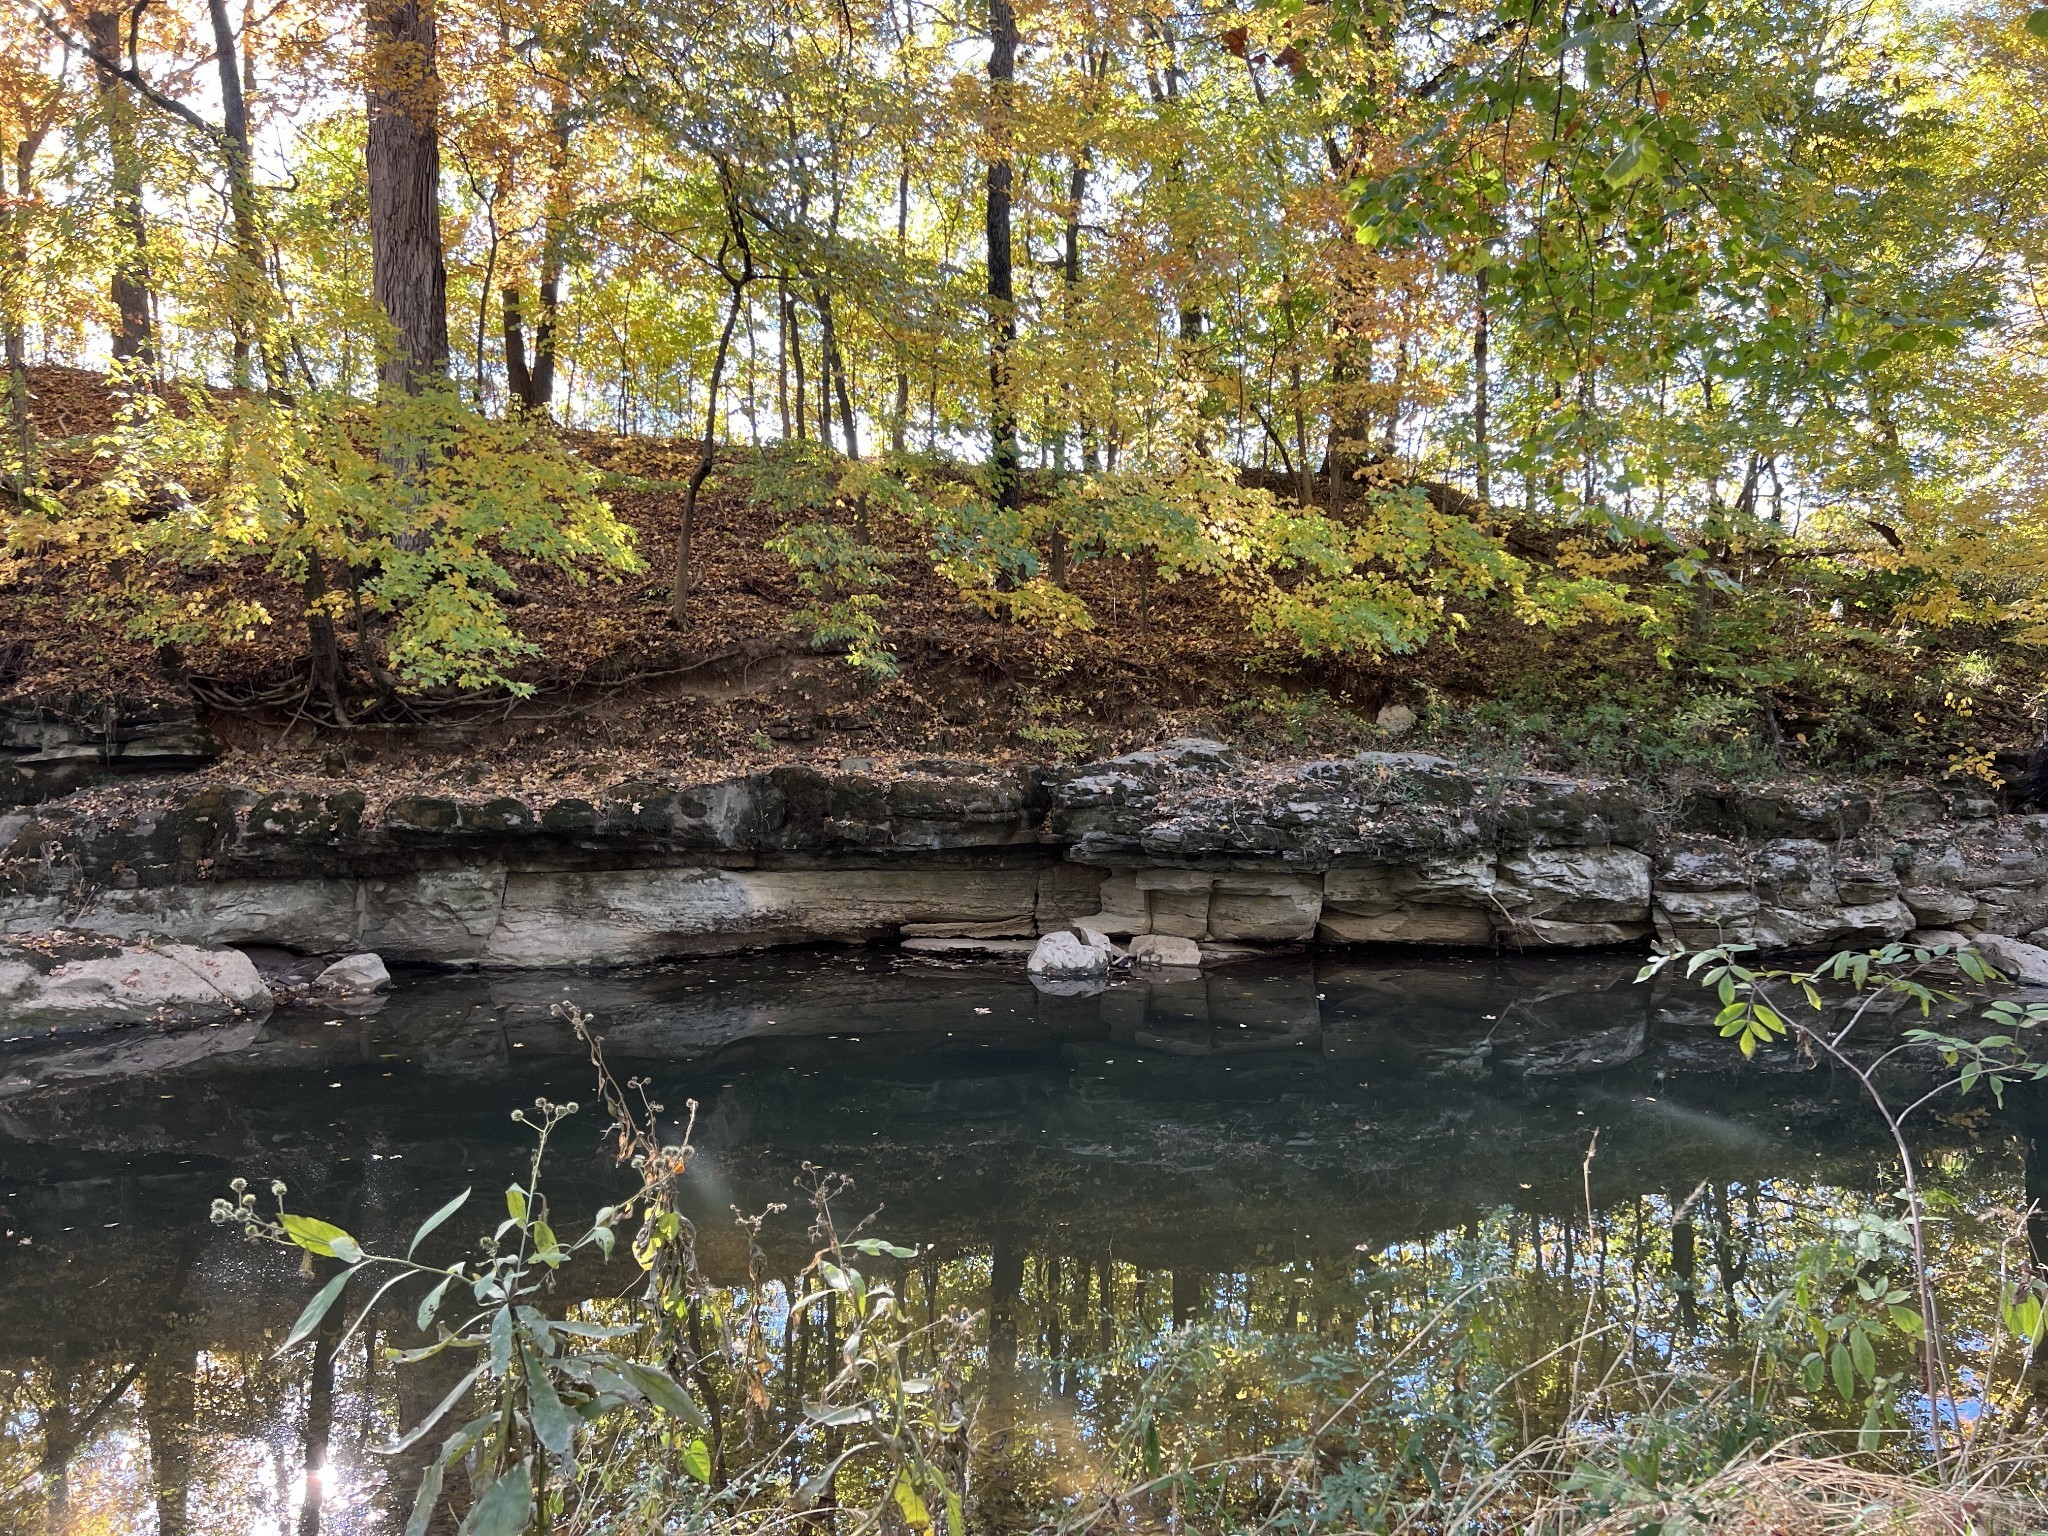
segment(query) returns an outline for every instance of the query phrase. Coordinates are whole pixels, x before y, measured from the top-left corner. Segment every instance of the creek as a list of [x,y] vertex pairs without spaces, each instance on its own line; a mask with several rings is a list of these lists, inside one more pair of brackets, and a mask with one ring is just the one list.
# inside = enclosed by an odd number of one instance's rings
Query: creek
[[[1408,1355],[1393,1396],[1441,1404],[1481,1378],[1500,1384],[1488,1411],[1533,1434],[1562,1411],[1554,1370],[1521,1373],[1600,1318],[1596,1368],[1646,1364],[1735,1380],[1750,1365],[1750,1327],[1812,1240],[1889,1202],[1898,1180],[1878,1123],[1845,1085],[1783,1051],[1746,1064],[1707,1024],[1712,1007],[1682,983],[1637,986],[1630,957],[1344,959],[1284,956],[1066,996],[1035,990],[1019,972],[848,949],[682,963],[629,972],[407,975],[374,1013],[292,1005],[259,1024],[10,1045],[0,1062],[0,1529],[233,1534],[397,1531],[410,1499],[374,1452],[421,1403],[382,1349],[414,1342],[404,1313],[383,1314],[341,1350],[274,1351],[312,1288],[290,1256],[208,1225],[207,1206],[238,1175],[390,1252],[455,1191],[479,1195],[433,1241],[443,1263],[494,1221],[498,1191],[523,1174],[532,1139],[510,1112],[541,1097],[584,1105],[560,1130],[546,1178],[564,1229],[631,1186],[608,1154],[587,1059],[551,1007],[567,998],[595,1015],[618,1077],[639,1077],[674,1125],[695,1114],[687,1198],[708,1280],[767,1298],[775,1361],[795,1402],[820,1346],[788,1318],[782,1287],[813,1255],[805,1166],[848,1176],[832,1215],[917,1254],[873,1261],[911,1308],[984,1313],[973,1371],[1001,1390],[977,1430],[978,1476],[1020,1527],[1123,1456],[1134,1405],[1224,1446],[1282,1436],[1317,1359],[1391,1360],[1454,1286],[1473,1292],[1459,1325]],[[1982,1304],[1998,1265],[2026,1262],[2016,1217],[2038,1185],[2033,1106],[1971,1102],[1919,1126],[1927,1179],[1946,1199],[1939,1282],[1957,1306]],[[554,1308],[631,1295],[639,1273],[623,1246],[609,1264],[579,1260],[556,1280]],[[320,1467],[320,1508],[306,1509],[307,1466]],[[755,1239],[735,1218],[769,1212]]]

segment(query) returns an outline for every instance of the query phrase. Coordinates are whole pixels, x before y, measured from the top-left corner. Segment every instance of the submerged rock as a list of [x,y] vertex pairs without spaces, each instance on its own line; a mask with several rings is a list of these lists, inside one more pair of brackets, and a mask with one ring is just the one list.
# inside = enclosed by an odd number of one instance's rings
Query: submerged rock
[[182,1024],[210,1023],[269,1011],[272,999],[254,964],[238,950],[168,942],[120,944],[78,935],[62,934],[0,943],[0,1039],[67,1029],[150,1022]]

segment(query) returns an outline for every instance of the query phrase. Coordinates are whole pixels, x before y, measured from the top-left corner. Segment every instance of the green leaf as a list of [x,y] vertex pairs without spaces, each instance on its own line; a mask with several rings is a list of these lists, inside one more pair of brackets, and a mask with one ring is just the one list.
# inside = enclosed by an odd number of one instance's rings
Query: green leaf
[[564,1256],[552,1227],[544,1220],[536,1220],[532,1227],[535,1237],[535,1257],[552,1268],[558,1266]]
[[1620,188],[1655,172],[1660,164],[1660,157],[1654,146],[1641,140],[1633,140],[1626,144],[1608,165],[1603,173],[1603,178],[1611,187]]
[[2037,38],[2048,40],[2048,8],[2034,9],[2026,18],[2025,29],[2029,34]]
[[541,1361],[531,1348],[522,1344],[520,1352],[526,1377],[534,1430],[537,1438],[562,1464],[572,1478],[575,1474],[573,1447],[576,1419],[563,1405]]
[[686,1473],[700,1482],[709,1485],[712,1477],[711,1457],[707,1442],[701,1437],[692,1441],[683,1453],[682,1466]]
[[489,1338],[489,1366],[494,1377],[502,1378],[509,1373],[513,1351],[513,1316],[509,1306],[501,1306],[491,1320]]
[[320,1256],[337,1258],[351,1265],[361,1262],[363,1256],[362,1250],[352,1237],[341,1228],[316,1218],[284,1213],[279,1219],[289,1237],[301,1248]]
[[948,1488],[946,1495],[947,1536],[966,1536],[963,1502],[958,1494]]
[[533,1501],[530,1468],[527,1461],[523,1460],[489,1486],[460,1527],[459,1536],[521,1536],[531,1522]]
[[447,1290],[456,1276],[450,1275],[445,1277],[422,1298],[416,1313],[416,1324],[422,1331],[429,1326],[436,1315]]
[[549,1321],[548,1326],[554,1332],[574,1337],[597,1339],[609,1339],[632,1336],[640,1331],[637,1327],[605,1325],[569,1320],[554,1319]]
[[2041,1298],[2029,1295],[2025,1300],[2005,1308],[2005,1319],[2008,1329],[2019,1339],[2032,1343],[2040,1342],[2044,1311]]
[[667,1373],[656,1367],[640,1362],[620,1359],[617,1363],[620,1369],[633,1386],[659,1409],[700,1429],[707,1427],[707,1421],[701,1409]]
[[1845,1402],[1853,1401],[1855,1383],[1853,1362],[1848,1349],[1844,1344],[1836,1343],[1829,1354],[1829,1365],[1833,1383],[1839,1397]]
[[278,1352],[282,1354],[309,1336],[319,1325],[352,1277],[353,1271],[343,1270],[328,1281],[305,1306]]
[[900,1259],[913,1259],[918,1255],[915,1249],[879,1239],[869,1238],[856,1241],[853,1245],[859,1252],[872,1256],[886,1255]]
[[900,1470],[893,1491],[893,1498],[907,1525],[918,1531],[928,1531],[932,1525],[932,1520],[927,1506],[915,1487],[907,1469]]
[[526,1193],[516,1183],[506,1189],[505,1198],[508,1211],[514,1221],[523,1223],[526,1219],[528,1208]]
[[437,1406],[422,1420],[397,1440],[377,1449],[377,1455],[390,1456],[399,1454],[423,1437],[468,1393],[482,1375],[485,1368],[480,1362],[454,1385]]
[[859,1404],[829,1406],[817,1403],[807,1403],[804,1409],[805,1415],[811,1422],[824,1426],[840,1426],[875,1422],[882,1416],[873,1405]]
[[439,1501],[447,1462],[437,1458],[425,1469],[403,1536],[424,1536],[433,1515],[435,1506]]
[[412,1257],[423,1239],[444,1222],[462,1206],[470,1196],[471,1190],[467,1189],[452,1199],[427,1218],[416,1231],[407,1250],[407,1258]]
[[1849,1341],[1853,1365],[1860,1376],[1867,1380],[1875,1380],[1876,1366],[1874,1348],[1865,1330],[1859,1326],[1851,1330]]
[[472,1419],[463,1425],[444,1441],[438,1459],[444,1466],[453,1464],[467,1454],[498,1422],[498,1413],[490,1412]]

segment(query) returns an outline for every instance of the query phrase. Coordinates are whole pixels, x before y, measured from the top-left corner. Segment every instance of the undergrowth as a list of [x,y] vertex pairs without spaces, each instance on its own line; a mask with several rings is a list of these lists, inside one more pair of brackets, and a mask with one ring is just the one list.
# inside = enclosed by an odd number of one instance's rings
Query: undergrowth
[[[439,1405],[384,1449],[418,1481],[407,1532],[458,1522],[464,1536],[557,1532],[1105,1533],[1651,1533],[2018,1532],[2048,1521],[2048,1444],[2036,1408],[2048,1299],[2020,1212],[1972,1208],[1925,1185],[1907,1131],[1912,1116],[1954,1093],[2005,1092],[2048,1075],[2031,1042],[2048,1009],[1995,1000],[1974,1028],[1953,979],[2000,981],[1973,952],[1891,946],[1800,972],[1752,969],[1740,948],[1661,956],[1643,975],[1678,966],[1722,998],[1721,1031],[1746,1056],[1786,1041],[1839,1063],[1897,1147],[1903,1194],[1842,1192],[1775,1221],[1753,1210],[1739,1259],[1727,1193],[1702,1185],[1670,1208],[1667,1269],[1601,1226],[1592,1199],[1598,1132],[1584,1151],[1582,1244],[1554,1252],[1519,1211],[1483,1212],[1442,1245],[1375,1248],[1347,1275],[1308,1270],[1263,1298],[1198,1297],[1176,1273],[1168,1321],[1139,1271],[1132,1306],[1110,1307],[1109,1270],[1005,1254],[948,1257],[897,1245],[849,1211],[851,1181],[807,1166],[800,1175],[811,1256],[793,1277],[774,1274],[762,1233],[786,1208],[736,1212],[746,1276],[715,1282],[699,1263],[700,1230],[685,1213],[694,1107],[676,1122],[639,1082],[614,1079],[590,1019],[566,1003],[555,1011],[589,1048],[610,1147],[631,1187],[584,1226],[553,1205],[546,1187],[547,1150],[579,1108],[542,1101],[513,1115],[537,1135],[532,1159],[482,1243],[452,1264],[420,1256],[468,1204],[464,1191],[423,1223],[402,1254],[368,1252],[346,1231],[237,1186],[214,1219],[326,1269],[284,1349],[321,1337],[329,1357],[375,1317],[389,1339],[410,1319],[422,1342],[385,1351],[396,1366],[440,1371]],[[618,1248],[640,1280],[570,1309],[548,1304],[557,1276]],[[1703,1307],[1694,1266],[1705,1229],[1724,1283]],[[1939,1026],[1900,1030],[1901,1007]]]

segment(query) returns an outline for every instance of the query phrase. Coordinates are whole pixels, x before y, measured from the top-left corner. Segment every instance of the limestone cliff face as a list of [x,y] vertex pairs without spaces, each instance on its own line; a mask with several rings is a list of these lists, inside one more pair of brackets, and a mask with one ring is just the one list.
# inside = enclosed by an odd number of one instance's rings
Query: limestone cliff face
[[793,766],[698,784],[622,783],[591,801],[396,799],[373,815],[361,793],[267,794],[215,784],[129,796],[113,812],[82,812],[61,800],[0,818],[0,931],[66,927],[118,937],[279,946],[312,954],[374,949],[388,958],[501,967],[621,963],[802,942],[945,936],[1028,937],[1085,918],[1115,936],[1155,933],[1215,942],[1411,943],[1554,948],[1632,943],[1654,934],[1696,945],[1724,938],[1782,950],[1876,943],[1921,927],[2024,936],[2048,925],[2048,816],[2005,816],[1980,792],[1923,786],[1703,792],[1666,805],[1636,786],[1531,775],[1491,778],[1423,753],[1367,753],[1341,761],[1252,763],[1214,742],[1186,741],[1077,768],[1006,767],[927,758],[883,774]]

